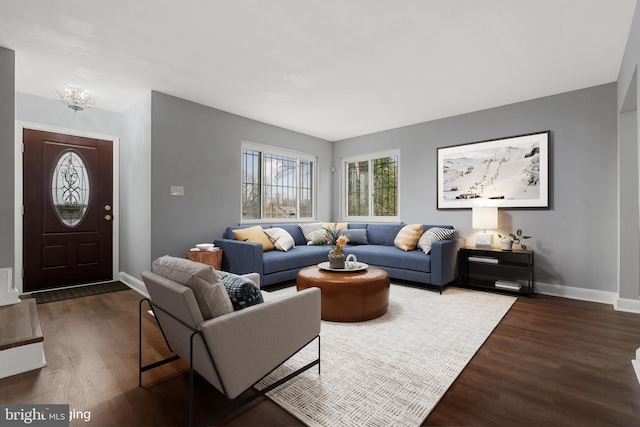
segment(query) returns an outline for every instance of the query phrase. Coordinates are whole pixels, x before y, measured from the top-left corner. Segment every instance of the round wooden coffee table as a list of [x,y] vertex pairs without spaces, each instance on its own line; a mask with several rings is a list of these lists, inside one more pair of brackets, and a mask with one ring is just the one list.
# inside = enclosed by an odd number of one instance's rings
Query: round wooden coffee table
[[381,269],[369,266],[366,270],[355,272],[342,272],[326,271],[316,266],[310,266],[299,271],[297,278],[297,289],[301,290],[313,287],[321,288],[321,318],[325,320],[343,322],[354,322],[370,320],[381,316],[386,313],[388,306],[390,281],[387,273]]

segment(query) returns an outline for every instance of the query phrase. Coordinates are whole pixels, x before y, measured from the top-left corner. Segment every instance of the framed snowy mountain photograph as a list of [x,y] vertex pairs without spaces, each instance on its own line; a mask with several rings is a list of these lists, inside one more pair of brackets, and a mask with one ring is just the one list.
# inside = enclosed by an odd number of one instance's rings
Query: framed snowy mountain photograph
[[505,208],[549,208],[549,143],[550,131],[537,133],[515,136],[448,147],[438,148],[437,179],[438,209],[451,209],[470,208],[476,206],[493,206]]

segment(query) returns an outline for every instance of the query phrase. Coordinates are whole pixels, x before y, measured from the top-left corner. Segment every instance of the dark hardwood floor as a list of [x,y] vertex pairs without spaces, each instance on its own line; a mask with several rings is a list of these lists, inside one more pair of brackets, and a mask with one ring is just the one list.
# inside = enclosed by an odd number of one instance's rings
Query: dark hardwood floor
[[[640,385],[630,364],[640,343],[640,315],[617,312],[608,305],[537,295],[532,298],[520,298],[428,417],[424,425],[435,426],[640,426]],[[143,374],[143,388],[138,387],[137,309],[140,295],[130,290],[38,305],[48,365],[44,368],[0,380],[0,403],[69,403],[71,410],[90,411],[91,421],[73,420],[72,426],[181,426],[187,424],[188,382],[186,366],[181,360]],[[222,421],[221,426],[283,426],[303,425],[267,399],[261,398]],[[196,376],[196,421],[202,420],[228,404],[220,394],[204,380]],[[150,316],[144,315],[146,363],[167,355],[162,337]]]

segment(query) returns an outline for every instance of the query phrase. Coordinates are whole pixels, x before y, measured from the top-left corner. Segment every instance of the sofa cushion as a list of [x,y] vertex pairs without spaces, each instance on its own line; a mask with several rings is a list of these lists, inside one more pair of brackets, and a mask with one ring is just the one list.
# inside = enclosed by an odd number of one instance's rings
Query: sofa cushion
[[394,246],[372,245],[361,245],[349,247],[345,252],[348,254],[354,253],[357,257],[358,261],[383,268],[388,267],[396,269],[412,270],[427,273],[431,273],[431,255],[426,255],[421,251],[404,251]]
[[431,250],[432,243],[436,241],[443,240],[447,240],[452,238],[455,230],[453,229],[436,227],[432,227],[425,231],[418,241],[417,247],[422,250],[425,254],[429,254]]
[[263,247],[263,251],[270,251],[274,249],[273,244],[261,226],[252,226],[254,227],[240,228],[232,230],[233,235],[237,240],[253,242],[260,243]]
[[340,235],[344,235],[348,237],[348,243],[351,245],[362,245],[369,244],[367,237],[367,229],[340,229]]
[[396,236],[403,226],[402,224],[370,224],[366,227],[367,229],[367,235],[369,244],[373,245],[377,245],[394,246],[394,241]]
[[399,248],[405,251],[415,250],[418,242],[418,241],[423,233],[423,228],[422,224],[410,224],[406,225],[399,231],[394,240],[394,245]]
[[192,289],[195,298],[204,320],[208,320],[215,317],[232,312],[233,308],[231,301],[223,285],[212,266],[180,258],[168,256],[164,256],[155,260],[152,264],[152,271],[156,274]]
[[226,290],[235,311],[254,305],[259,304],[264,302],[262,294],[254,282],[244,277],[230,273],[220,271],[218,274]]
[[290,249],[296,245],[293,238],[287,231],[280,227],[272,227],[263,231],[266,233],[273,244],[275,249],[286,252]]
[[312,265],[317,265],[318,263],[328,261],[329,246],[305,246],[296,246],[287,252],[275,251],[268,252],[263,254],[263,274],[270,274],[278,272],[303,268]]

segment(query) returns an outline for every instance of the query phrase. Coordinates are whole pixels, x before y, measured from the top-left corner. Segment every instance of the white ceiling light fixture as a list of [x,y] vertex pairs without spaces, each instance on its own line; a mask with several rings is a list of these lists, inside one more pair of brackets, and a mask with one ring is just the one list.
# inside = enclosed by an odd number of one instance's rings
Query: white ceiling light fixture
[[87,94],[83,89],[70,87],[63,90],[56,90],[59,99],[65,103],[68,107],[74,110],[74,112],[82,111],[85,109],[93,107],[95,103],[95,99]]

